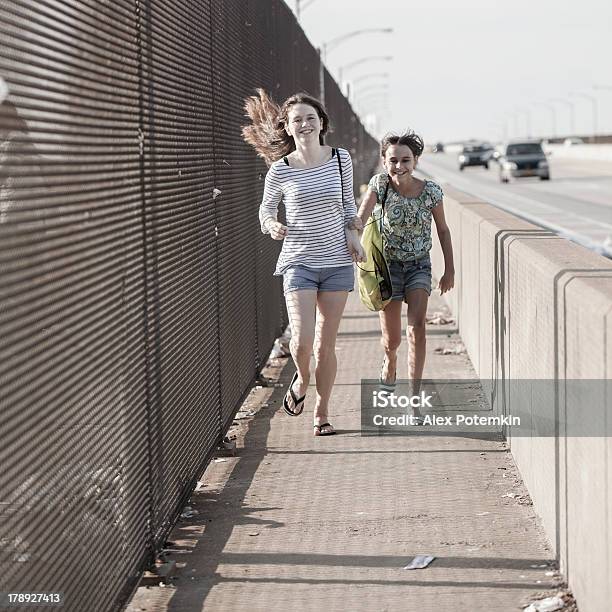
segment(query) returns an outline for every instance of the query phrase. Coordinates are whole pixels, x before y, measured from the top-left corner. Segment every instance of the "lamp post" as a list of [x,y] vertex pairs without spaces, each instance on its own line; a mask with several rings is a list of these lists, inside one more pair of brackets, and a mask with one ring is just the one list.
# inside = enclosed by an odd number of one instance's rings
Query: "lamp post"
[[534,102],[535,106],[536,105],[542,106],[546,108],[551,111],[552,127],[552,139],[556,138],[557,133],[556,124],[556,110],[554,106],[550,104],[543,102]]
[[360,58],[342,66],[338,70],[338,76],[340,83],[342,80],[343,73],[357,66],[368,62],[375,61],[391,61],[393,58],[393,56],[369,56]]
[[370,91],[380,91],[388,93],[388,83],[379,83],[375,84],[369,85],[365,87],[354,92],[355,97],[357,98]]
[[[376,87],[381,88],[386,88],[388,85],[386,81],[375,82],[381,79],[386,79],[389,75],[389,73],[371,73],[353,80],[351,84],[348,80],[346,83],[346,95],[350,102],[350,94],[357,95],[361,94],[365,91]],[[375,81],[371,85],[359,90],[355,93],[355,89],[350,86],[368,80]]]
[[598,112],[597,99],[592,95],[579,92],[570,92],[570,96],[579,97],[591,101],[592,105],[593,123],[593,135],[590,142],[594,143],[597,134],[598,126]]
[[506,117],[501,121],[493,122],[489,125],[500,130],[499,132],[500,136],[499,140],[503,142],[508,141],[508,123]]
[[387,100],[386,99],[382,99],[378,101],[371,100],[366,108],[364,106],[364,112],[360,114],[365,125],[370,127],[371,132],[378,138],[381,136],[379,118],[382,115],[388,117],[390,114],[390,110],[386,104]]
[[367,79],[381,78],[385,78],[389,77],[389,73],[385,72],[383,73],[373,72],[361,76],[354,79],[352,81],[354,85]]
[[[320,88],[320,97],[323,104],[325,103],[325,88],[324,77],[325,67],[324,65],[327,58],[327,54],[342,43],[352,38],[366,34],[377,33],[393,33],[393,28],[386,27],[388,28],[365,28],[353,31],[337,37],[329,41],[323,43],[319,54],[320,58],[319,66],[320,66],[319,74]],[[341,74],[338,78],[341,84]]]
[[525,115],[526,123],[526,136],[527,138],[531,138],[531,115],[529,110],[528,109],[520,108],[516,108],[516,113],[520,113]]
[[575,133],[575,117],[574,104],[566,99],[554,98],[549,101],[554,102],[560,103],[565,105],[569,108],[570,112],[570,136]]
[[377,91],[373,91],[367,94],[357,101],[357,106],[362,109],[367,102],[377,101],[380,99],[384,101],[388,101],[388,92],[384,92],[379,90]]
[[327,59],[326,54],[343,42],[347,40],[364,34],[375,33],[393,33],[393,28],[388,27],[384,28],[365,28],[357,30],[344,34],[322,44],[323,52],[323,57],[325,61]]
[[305,9],[312,4],[315,0],[308,0],[310,1],[303,2],[303,0],[296,0],[295,3],[296,6],[295,11],[297,20],[299,23],[301,16],[301,11]]
[[517,116],[518,118],[518,113],[515,111],[508,111],[507,115],[511,117],[513,121],[513,138],[517,138],[519,134],[518,121]]

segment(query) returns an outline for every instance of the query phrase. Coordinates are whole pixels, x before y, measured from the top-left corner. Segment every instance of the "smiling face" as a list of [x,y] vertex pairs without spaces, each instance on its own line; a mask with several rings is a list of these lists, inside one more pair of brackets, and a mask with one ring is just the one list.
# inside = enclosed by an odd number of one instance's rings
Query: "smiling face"
[[405,176],[411,176],[418,162],[418,157],[415,157],[412,151],[408,145],[398,145],[389,145],[385,152],[383,160],[383,164],[389,175],[398,177],[398,179]]
[[312,139],[319,141],[319,135],[323,126],[320,118],[315,108],[307,104],[301,103],[296,103],[291,106],[287,114],[287,121],[285,127],[286,132],[293,137],[295,142],[307,142]]

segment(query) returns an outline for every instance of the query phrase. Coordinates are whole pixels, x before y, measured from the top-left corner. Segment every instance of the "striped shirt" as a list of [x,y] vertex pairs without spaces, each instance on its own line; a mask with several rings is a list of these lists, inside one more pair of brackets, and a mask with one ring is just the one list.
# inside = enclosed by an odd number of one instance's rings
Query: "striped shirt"
[[[345,236],[345,224],[357,214],[353,190],[353,169],[350,154],[345,149],[336,149],[329,161],[312,168],[292,168],[282,159],[272,164],[266,176],[263,199],[259,211],[259,216],[262,232],[269,233],[264,224],[270,217],[276,221],[279,203],[284,201],[288,231],[285,237],[274,274],[281,275],[292,265],[303,265],[309,267],[334,267],[352,264]],[[340,154],[342,166],[342,186],[340,179],[340,171],[336,154]]]

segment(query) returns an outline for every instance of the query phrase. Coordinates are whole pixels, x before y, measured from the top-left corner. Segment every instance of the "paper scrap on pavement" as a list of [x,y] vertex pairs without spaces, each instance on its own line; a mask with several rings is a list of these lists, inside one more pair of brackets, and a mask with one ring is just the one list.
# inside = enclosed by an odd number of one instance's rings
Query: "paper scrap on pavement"
[[524,612],[554,612],[563,608],[565,604],[564,600],[558,596],[548,597],[544,599],[531,603],[528,607],[524,609]]
[[435,558],[434,556],[424,555],[416,555],[410,563],[410,564],[403,568],[407,570],[419,569],[423,569],[427,567]]

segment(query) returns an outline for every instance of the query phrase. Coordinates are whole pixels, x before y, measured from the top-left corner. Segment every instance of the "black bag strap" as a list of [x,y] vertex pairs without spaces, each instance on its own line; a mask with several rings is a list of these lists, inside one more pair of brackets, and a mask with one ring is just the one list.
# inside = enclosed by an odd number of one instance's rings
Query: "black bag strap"
[[[388,174],[387,177],[387,181],[383,197],[381,202],[381,206],[383,214],[384,216],[384,210],[389,188],[390,178]],[[377,193],[377,200],[378,198],[378,191]]]
[[341,183],[342,202],[344,203],[344,198],[343,179],[342,166],[340,157],[339,150],[335,148],[332,148],[332,157],[336,155],[337,155],[337,160],[338,164]]

